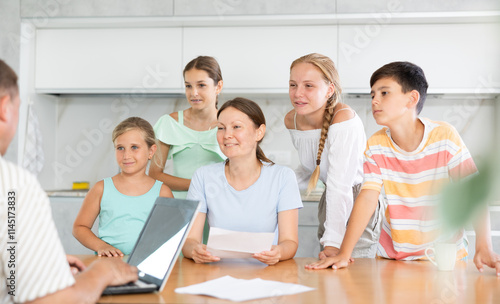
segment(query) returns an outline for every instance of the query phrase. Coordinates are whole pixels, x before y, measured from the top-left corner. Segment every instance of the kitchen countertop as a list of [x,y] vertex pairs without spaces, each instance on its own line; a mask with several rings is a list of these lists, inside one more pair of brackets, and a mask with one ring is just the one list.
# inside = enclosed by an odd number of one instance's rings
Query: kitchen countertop
[[[50,197],[85,197],[88,192],[88,190],[46,190],[47,195]],[[320,199],[322,195],[322,192],[317,192],[319,193],[312,192],[308,197],[305,193],[301,193],[301,197],[302,201],[315,202],[319,202]]]
[[[64,189],[60,189],[58,190],[46,190],[47,195],[51,197],[85,197],[88,192],[88,190],[78,190]],[[304,191],[302,192],[301,193],[301,197],[302,201],[315,202],[319,202],[323,192],[318,191],[314,191],[312,192],[307,196]]]
[[88,192],[88,190],[75,190],[68,189],[64,190],[46,190],[47,195],[50,197],[85,197]]
[[300,192],[302,201],[315,202],[319,202],[323,193],[324,189],[320,189],[318,190],[314,190],[308,195],[306,195],[306,191],[305,190]]

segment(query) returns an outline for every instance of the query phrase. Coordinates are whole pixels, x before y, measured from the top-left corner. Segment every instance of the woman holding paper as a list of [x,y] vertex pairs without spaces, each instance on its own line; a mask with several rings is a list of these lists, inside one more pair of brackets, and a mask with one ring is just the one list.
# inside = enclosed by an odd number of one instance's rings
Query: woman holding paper
[[266,157],[259,145],[263,138],[266,130],[264,113],[255,102],[242,98],[236,98],[225,103],[217,113],[218,123],[217,140],[221,150],[227,157],[227,161],[202,167],[194,173],[189,189],[187,198],[201,201],[201,208],[183,248],[184,256],[192,259],[197,263],[219,262],[220,258],[210,253],[202,242],[203,225],[207,217],[210,226],[229,230],[245,232],[277,232],[277,242],[268,250],[252,254],[253,258],[272,266],[282,260],[293,258],[298,246],[298,209],[302,207],[299,190],[293,171],[286,167],[276,165]]

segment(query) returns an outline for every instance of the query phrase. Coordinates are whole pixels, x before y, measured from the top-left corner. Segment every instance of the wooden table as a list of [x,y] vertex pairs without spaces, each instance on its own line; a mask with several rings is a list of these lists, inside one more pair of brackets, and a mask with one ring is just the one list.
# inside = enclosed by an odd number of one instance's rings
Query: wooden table
[[[227,275],[243,279],[257,278],[302,284],[316,289],[312,291],[289,296],[280,296],[250,301],[242,303],[267,303],[271,304],[308,303],[459,303],[500,303],[500,278],[496,277],[494,270],[487,268],[482,274],[478,272],[473,263],[461,261],[457,262],[455,270],[451,272],[440,272],[429,262],[407,262],[379,259],[357,259],[348,269],[304,270],[304,265],[313,262],[315,258],[296,258],[292,260],[281,262],[274,266],[267,266],[258,262],[239,260],[228,260],[210,264],[196,264],[187,258],[180,258],[172,272],[163,292],[149,294],[110,296],[102,296],[98,303],[230,303],[230,301],[204,296],[178,294],[174,292],[175,288],[199,283]],[[78,257],[88,264],[94,260],[95,256],[84,255]]]

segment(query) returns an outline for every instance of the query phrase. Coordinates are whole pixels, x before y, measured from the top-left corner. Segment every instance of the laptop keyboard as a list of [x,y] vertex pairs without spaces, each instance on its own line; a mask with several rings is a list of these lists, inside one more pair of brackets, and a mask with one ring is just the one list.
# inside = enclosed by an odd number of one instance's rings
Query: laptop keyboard
[[118,294],[138,293],[142,293],[151,292],[157,290],[157,286],[154,284],[149,284],[141,281],[137,281],[135,282],[131,282],[123,285],[115,286],[109,286],[103,291],[103,295]]
[[114,289],[128,289],[132,287],[134,287],[134,288],[138,286],[139,285],[135,283],[137,282],[130,282],[130,283],[122,285],[116,286],[110,286],[107,288]]

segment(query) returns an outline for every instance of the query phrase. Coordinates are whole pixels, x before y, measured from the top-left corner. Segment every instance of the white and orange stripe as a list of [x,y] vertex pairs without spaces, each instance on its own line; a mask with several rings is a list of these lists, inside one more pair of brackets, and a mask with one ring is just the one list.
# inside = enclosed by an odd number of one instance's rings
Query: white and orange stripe
[[[387,203],[383,221],[377,254],[382,257],[394,259],[410,260],[426,258],[424,252],[426,248],[431,246],[440,236],[440,223],[436,214],[436,207],[442,187],[451,181],[475,173],[477,169],[468,150],[455,129],[450,125],[444,122],[436,122],[426,119],[420,119],[425,127],[424,135],[421,145],[413,152],[407,152],[401,149],[392,141],[389,129],[385,128],[374,134],[368,141],[365,153],[364,173],[365,177],[362,189],[372,189],[380,192],[384,186]],[[457,258],[464,258],[467,254],[462,230],[451,239],[457,244]]]

